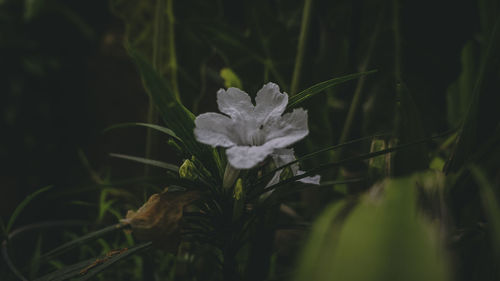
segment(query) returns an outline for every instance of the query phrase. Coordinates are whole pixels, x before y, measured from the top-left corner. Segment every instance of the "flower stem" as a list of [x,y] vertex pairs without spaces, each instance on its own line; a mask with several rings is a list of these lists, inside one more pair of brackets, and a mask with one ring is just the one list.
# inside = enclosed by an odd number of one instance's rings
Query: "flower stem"
[[301,28],[297,50],[293,75],[291,85],[290,91],[290,95],[293,95],[297,93],[300,80],[301,71],[304,55],[305,49],[305,45],[307,38],[310,21],[310,17],[311,13],[312,0],[305,0],[303,12],[302,17]]
[[226,166],[223,179],[223,187],[224,189],[228,189],[232,187],[232,186],[236,180],[240,172],[240,170],[233,167],[228,163]]

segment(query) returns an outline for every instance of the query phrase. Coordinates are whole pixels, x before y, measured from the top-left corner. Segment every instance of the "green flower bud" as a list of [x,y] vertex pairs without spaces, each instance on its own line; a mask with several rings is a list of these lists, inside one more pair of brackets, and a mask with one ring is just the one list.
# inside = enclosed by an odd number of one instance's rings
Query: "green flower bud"
[[183,162],[183,163],[179,169],[179,174],[181,178],[183,178],[193,180],[197,179],[196,170],[196,168],[194,164],[191,160],[187,159]]
[[241,178],[238,178],[235,185],[233,193],[233,197],[237,200],[240,200],[242,196],[243,192],[243,183]]

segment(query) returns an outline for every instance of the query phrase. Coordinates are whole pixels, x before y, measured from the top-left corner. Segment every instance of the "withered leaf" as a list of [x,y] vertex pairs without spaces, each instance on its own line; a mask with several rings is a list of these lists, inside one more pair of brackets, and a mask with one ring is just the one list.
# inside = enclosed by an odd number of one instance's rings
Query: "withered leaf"
[[182,218],[184,207],[192,203],[200,197],[200,193],[195,191],[169,192],[167,189],[161,193],[152,195],[145,204],[136,211],[129,210],[123,222],[130,224],[134,236],[140,240],[153,241],[154,245],[167,251],[175,253],[180,242],[180,228],[179,223]]

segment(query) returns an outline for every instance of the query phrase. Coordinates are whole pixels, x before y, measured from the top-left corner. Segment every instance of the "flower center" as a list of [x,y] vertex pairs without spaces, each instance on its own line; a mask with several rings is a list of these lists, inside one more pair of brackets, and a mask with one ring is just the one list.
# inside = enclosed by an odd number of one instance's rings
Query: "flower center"
[[251,141],[253,146],[259,146],[263,144],[264,144],[265,138],[265,136],[263,130],[264,126],[262,123],[253,133],[251,136]]

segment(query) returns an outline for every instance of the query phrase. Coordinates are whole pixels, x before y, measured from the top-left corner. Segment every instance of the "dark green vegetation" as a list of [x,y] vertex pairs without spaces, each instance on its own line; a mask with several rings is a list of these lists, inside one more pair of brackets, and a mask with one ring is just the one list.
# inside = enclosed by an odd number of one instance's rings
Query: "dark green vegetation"
[[[172,0],[128,1],[0,0],[0,78],[1,104],[0,173],[2,247],[1,280],[88,280],[468,280],[500,280],[500,246],[500,109],[500,2],[492,0],[464,1],[318,1],[176,1]],[[264,186],[276,167],[264,166],[240,173],[241,191],[221,189],[226,161],[224,151],[199,144],[193,135],[195,115],[216,109],[215,94],[220,87],[236,86],[251,94],[272,80],[291,96],[288,110],[301,106],[309,111],[309,136],[294,147],[304,175],[284,177],[276,186]],[[171,203],[161,218],[169,227],[140,227],[121,222],[128,210],[139,208],[153,194],[167,188],[160,199]],[[323,178],[320,187],[295,183],[298,178],[318,174]],[[274,192],[266,198],[259,196],[272,188]],[[186,159],[193,161],[179,169]]]

